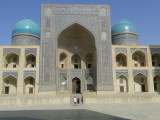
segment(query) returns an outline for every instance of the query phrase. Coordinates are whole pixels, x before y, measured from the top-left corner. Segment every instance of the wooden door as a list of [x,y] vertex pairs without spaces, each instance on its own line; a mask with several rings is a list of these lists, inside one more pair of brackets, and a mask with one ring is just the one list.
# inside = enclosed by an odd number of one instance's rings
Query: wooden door
[[33,94],[33,88],[29,88],[29,94]]
[[76,93],[76,80],[75,78],[72,82],[72,93]]
[[124,92],[124,86],[120,86],[120,92]]

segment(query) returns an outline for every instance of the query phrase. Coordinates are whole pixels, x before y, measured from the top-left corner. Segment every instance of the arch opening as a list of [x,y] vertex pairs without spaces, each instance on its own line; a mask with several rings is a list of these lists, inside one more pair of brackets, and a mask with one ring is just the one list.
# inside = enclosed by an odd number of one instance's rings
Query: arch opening
[[81,93],[81,80],[78,78],[74,78],[72,81],[72,93],[74,94]]
[[118,92],[128,92],[128,79],[124,76],[122,75],[118,77],[117,80],[117,84],[118,90],[117,88]]
[[132,56],[133,66],[136,67],[144,67],[148,65],[146,65],[147,61],[146,63],[146,57],[144,53],[140,51],[136,51]]
[[157,54],[152,55],[152,66],[155,67],[160,67],[160,60],[159,62],[160,58],[160,54],[156,53]]
[[24,94],[34,94],[35,92],[35,78],[31,77],[33,76],[28,76],[28,77],[24,79]]
[[7,56],[5,58],[5,68],[15,68],[19,67],[19,56],[17,54],[13,53],[11,53],[7,54]]
[[3,81],[3,93],[6,94],[16,94],[17,92],[17,79],[11,75],[10,75],[6,77],[5,77]]
[[[78,66],[78,69],[86,69],[86,56],[89,52],[92,55],[93,63],[92,67],[95,67],[96,65],[96,50],[95,39],[92,33],[87,29],[81,25],[77,23],[74,23],[65,29],[59,34],[57,42],[57,50],[60,57],[61,53],[66,53],[67,55],[67,59],[68,61],[66,63],[67,69],[74,69],[73,60],[72,58],[76,56],[78,56],[79,64],[80,66],[75,65],[76,69]],[[58,65],[60,64],[60,59],[59,61],[58,59],[59,63],[56,64],[61,68],[62,67]]]
[[121,53],[117,55],[116,54],[116,59],[117,67],[126,67],[127,65],[127,59],[126,55],[125,55]]
[[154,89],[155,92],[160,92],[160,75],[156,75],[153,79]]
[[148,92],[148,88],[147,77],[144,75],[140,73],[135,76],[134,77],[134,91],[137,92]]
[[26,58],[26,67],[29,68],[35,68],[36,66],[36,56],[31,54],[29,55],[27,55]]

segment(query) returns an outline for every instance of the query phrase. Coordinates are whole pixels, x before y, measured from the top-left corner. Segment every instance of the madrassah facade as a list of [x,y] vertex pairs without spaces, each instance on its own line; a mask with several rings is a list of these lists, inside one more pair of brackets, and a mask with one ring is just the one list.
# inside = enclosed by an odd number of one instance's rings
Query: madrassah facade
[[88,5],[42,4],[41,17],[41,29],[36,23],[29,19],[25,19],[18,22],[14,27],[12,31],[12,46],[0,46],[0,96],[6,97],[9,96],[32,96],[33,98],[36,96],[54,96],[55,100],[59,96],[63,97],[64,101],[69,101],[70,97],[78,95],[85,98],[84,101],[85,103],[89,102],[94,103],[95,99],[107,98],[101,96],[111,95],[107,97],[114,95],[132,96],[130,95],[147,96],[160,92],[160,46],[142,46],[138,45],[138,33],[135,25],[129,21],[123,19],[121,20],[111,28],[110,23],[110,5]]

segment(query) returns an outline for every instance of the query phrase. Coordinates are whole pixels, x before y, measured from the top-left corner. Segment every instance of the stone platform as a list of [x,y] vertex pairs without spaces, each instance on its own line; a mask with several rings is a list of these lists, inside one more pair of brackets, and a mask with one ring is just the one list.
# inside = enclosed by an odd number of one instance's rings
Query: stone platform
[[128,103],[126,104],[137,103],[160,103],[160,94],[158,93],[118,93],[120,94],[104,95],[97,95],[83,96],[84,105],[85,104],[124,104]]
[[[83,102],[80,104],[121,104],[144,103],[160,103],[160,94],[156,93],[132,93],[134,94],[128,93],[124,93],[120,94],[104,95],[86,95],[78,94],[78,98],[80,98]],[[68,105],[72,104],[73,100],[72,101],[74,95],[69,96],[71,95],[64,96],[66,95],[61,96],[51,95],[25,95],[9,96],[3,95],[5,96],[0,96],[0,106],[6,106],[15,105],[19,106],[24,105],[59,105],[61,104],[66,105],[64,104]]]

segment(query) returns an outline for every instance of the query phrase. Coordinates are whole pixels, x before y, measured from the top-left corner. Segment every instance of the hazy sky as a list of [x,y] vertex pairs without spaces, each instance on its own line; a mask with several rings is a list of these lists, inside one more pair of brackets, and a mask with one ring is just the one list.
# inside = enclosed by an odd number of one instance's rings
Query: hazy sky
[[142,45],[160,45],[160,0],[0,0],[0,45],[11,45],[11,33],[14,26],[17,22],[23,19],[28,18],[32,19],[34,21],[40,26],[40,21],[41,15],[40,17],[41,9],[41,5],[42,3],[55,4],[109,4],[111,8],[111,26],[112,26],[122,18],[122,17],[134,23],[138,30],[139,36],[139,44]]

